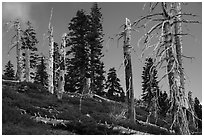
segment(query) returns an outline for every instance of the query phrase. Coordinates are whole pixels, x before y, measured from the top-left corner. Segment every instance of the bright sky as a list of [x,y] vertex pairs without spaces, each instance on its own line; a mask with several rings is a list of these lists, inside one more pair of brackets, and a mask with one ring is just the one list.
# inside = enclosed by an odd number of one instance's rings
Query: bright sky
[[[93,3],[89,2],[82,3],[82,2],[73,3],[75,2],[45,3],[30,3],[7,3],[3,2],[2,5],[2,70],[9,59],[16,66],[16,51],[13,49],[9,55],[7,54],[10,46],[11,36],[14,32],[12,29],[8,31],[8,27],[4,24],[13,19],[20,18],[24,22],[30,20],[33,24],[36,30],[39,43],[37,46],[40,52],[45,53],[43,54],[48,55],[48,48],[47,31],[50,14],[51,9],[53,8],[53,14],[51,23],[54,27],[54,39],[57,43],[61,43],[61,37],[64,32],[68,33],[68,25],[70,21],[76,14],[77,10],[84,9],[88,14]],[[98,4],[101,9],[103,17],[104,43],[103,53],[105,55],[103,59],[105,66],[106,71],[111,67],[115,67],[117,71],[119,77],[124,90],[125,90],[124,71],[124,67],[120,65],[123,63],[122,38],[117,47],[117,37],[114,36],[122,31],[121,25],[125,22],[125,17],[129,18],[132,22],[140,17],[148,14],[148,6],[144,7],[144,3],[134,2],[110,2],[108,3],[102,2]],[[193,93],[193,97],[198,97],[201,102],[202,100],[202,24],[189,24],[188,26],[184,26],[183,29],[186,32],[192,34],[192,36],[186,36],[183,39],[183,49],[184,55],[196,57],[193,61],[184,58],[184,69],[186,74],[187,74],[185,87],[187,91],[191,90]],[[132,52],[133,76],[134,77],[133,81],[135,94],[136,98],[139,98],[142,92],[141,82],[142,82],[141,76],[144,64],[144,58],[139,57],[141,54],[142,44],[138,48],[137,42],[144,32],[142,28],[139,32],[133,32],[132,37],[131,43],[133,47],[136,52]],[[200,16],[195,19],[201,22],[202,20],[202,3],[189,3],[183,7],[183,12],[188,13],[192,13]],[[164,79],[160,84],[162,90],[166,90],[167,84],[167,79]],[[110,41],[109,37],[113,37],[115,39]]]

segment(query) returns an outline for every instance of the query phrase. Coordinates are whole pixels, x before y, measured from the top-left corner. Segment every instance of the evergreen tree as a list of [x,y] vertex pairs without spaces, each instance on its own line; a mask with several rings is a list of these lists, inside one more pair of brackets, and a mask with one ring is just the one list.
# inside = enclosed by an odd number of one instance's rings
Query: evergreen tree
[[25,70],[26,64],[24,63],[26,63],[26,52],[29,51],[29,53],[28,52],[27,54],[29,54],[29,63],[30,62],[28,67],[31,68],[30,73],[30,77],[32,80],[35,76],[34,77],[34,73],[36,66],[38,57],[37,53],[37,49],[36,45],[38,42],[38,41],[36,37],[36,33],[34,29],[31,24],[32,23],[28,21],[26,24],[27,24],[28,28],[23,32],[23,36],[21,38],[22,44],[21,49],[24,50],[23,55],[22,53],[23,57],[23,67]]
[[[199,99],[196,96],[194,100],[194,109],[195,109],[195,113],[197,117],[199,118],[199,119],[196,119],[197,123],[198,123],[198,128],[202,129],[202,121],[201,120],[202,120],[202,105],[200,103]],[[200,120],[199,120],[200,119]]]
[[123,101],[124,103],[125,99],[124,92],[120,84],[120,81],[118,77],[117,79],[117,76],[115,68],[110,68],[108,74],[106,84],[106,89],[108,90],[106,94],[107,97],[112,100],[119,101]]
[[3,78],[7,80],[14,80],[15,78],[15,72],[13,67],[14,67],[10,60],[9,60],[7,64],[6,63],[5,68]]
[[157,71],[154,65],[153,66],[153,62],[152,58],[146,58],[146,60],[145,67],[143,67],[142,80],[143,78],[142,87],[142,92],[143,90],[142,96],[142,100],[146,102],[147,102],[148,106],[147,108],[148,110],[151,104],[152,99],[157,95],[158,97],[159,93],[159,90],[157,78]]
[[158,97],[158,101],[160,109],[159,113],[163,116],[165,117],[167,112],[169,108],[169,102],[168,95],[165,90],[163,94],[161,91]]
[[90,25],[89,32],[87,38],[88,43],[90,47],[90,53],[91,71],[91,83],[90,85],[91,91],[99,95],[102,95],[103,93],[103,89],[104,85],[103,83],[105,79],[104,74],[105,73],[104,69],[104,65],[101,59],[103,56],[102,51],[103,45],[102,47],[103,37],[104,33],[103,35],[102,19],[101,8],[99,8],[97,3],[94,3],[91,9],[91,12],[89,16]]
[[[71,87],[72,91],[75,92],[82,92],[84,87],[85,87],[86,82],[86,78],[90,78],[90,59],[89,55],[90,53],[90,49],[87,40],[87,36],[89,29],[89,24],[90,22],[88,17],[83,10],[78,10],[80,11],[77,11],[76,17],[73,18],[69,24],[68,29],[69,29],[69,33],[68,35],[70,39],[68,45],[70,48],[69,54],[70,54],[69,62],[67,69],[66,81],[65,90],[71,90],[66,88],[68,87]],[[72,85],[67,85],[67,84],[71,84]]]
[[45,87],[49,86],[48,85],[48,75],[46,69],[46,65],[44,56],[42,56],[37,59],[40,61],[38,61],[36,74],[34,79],[34,83],[40,84],[44,86]]

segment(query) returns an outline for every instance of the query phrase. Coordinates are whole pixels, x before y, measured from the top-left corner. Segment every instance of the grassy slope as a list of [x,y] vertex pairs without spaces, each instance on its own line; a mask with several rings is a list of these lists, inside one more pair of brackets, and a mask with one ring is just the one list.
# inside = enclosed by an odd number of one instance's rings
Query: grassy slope
[[[30,83],[23,83],[15,85],[7,82],[3,82],[2,93],[2,120],[3,134],[68,134],[122,134],[117,131],[113,131],[111,127],[110,128],[97,123],[107,123],[114,126],[119,125],[124,127],[128,127],[136,130],[152,134],[169,134],[169,132],[152,126],[144,125],[137,123],[134,124],[123,118],[115,119],[114,115],[122,113],[121,112],[126,106],[123,104],[104,102],[106,101],[99,102],[92,98],[88,98],[82,99],[82,109],[80,113],[79,109],[80,97],[71,97],[70,95],[66,94],[60,102],[55,96],[48,93],[44,88],[34,84]],[[43,117],[47,117],[51,118],[55,117],[59,119],[72,121],[66,125],[66,127],[62,125],[54,126],[36,122],[30,117],[35,115],[35,113]],[[138,107],[136,109],[137,115],[137,119],[140,120],[145,121],[148,113]],[[157,123],[159,125],[167,128],[170,126],[159,119]],[[152,123],[156,120],[152,119]],[[90,117],[86,115],[89,113]]]

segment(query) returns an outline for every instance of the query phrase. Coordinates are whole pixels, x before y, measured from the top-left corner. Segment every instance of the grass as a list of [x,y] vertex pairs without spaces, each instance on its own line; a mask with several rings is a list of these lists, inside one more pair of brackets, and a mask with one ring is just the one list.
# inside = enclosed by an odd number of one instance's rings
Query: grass
[[[65,94],[60,102],[55,95],[49,94],[46,89],[35,84],[31,83],[23,83],[25,82],[15,85],[11,83],[3,83],[2,94],[2,123],[3,135],[10,135],[14,134],[19,135],[24,134],[46,135],[55,133],[56,134],[60,134],[62,131],[62,134],[68,133],[69,134],[81,134],[85,135],[92,134],[102,135],[107,134],[122,134],[118,131],[114,131],[110,128],[97,123],[105,123],[127,127],[140,131],[145,132],[152,134],[169,134],[168,132],[155,127],[149,126],[145,126],[138,123],[133,123],[125,119],[121,119],[117,120],[109,115],[111,114],[115,115],[120,114],[122,110],[126,108],[125,104],[119,103],[111,103],[103,101],[99,102],[92,98],[82,98],[82,108],[79,112],[80,97],[71,97]],[[67,123],[67,128],[61,125],[53,126],[35,122],[29,118],[35,114],[39,113],[42,116],[55,117],[58,119],[71,120],[71,123]],[[137,115],[142,117],[136,117],[140,120],[145,121],[148,113],[142,109],[138,107],[136,110]],[[166,126],[162,122],[158,120],[158,125]],[[20,114],[23,112],[19,109],[26,110],[26,114]],[[47,111],[52,108],[51,112]],[[87,116],[88,113],[91,116]]]

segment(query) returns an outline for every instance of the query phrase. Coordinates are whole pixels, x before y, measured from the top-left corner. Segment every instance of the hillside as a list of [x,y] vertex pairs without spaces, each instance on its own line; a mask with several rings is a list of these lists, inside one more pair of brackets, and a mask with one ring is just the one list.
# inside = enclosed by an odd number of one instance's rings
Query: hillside
[[[106,134],[110,135],[125,134],[174,134],[174,132],[168,130],[171,125],[169,124],[168,119],[159,118],[155,124],[155,119],[151,118],[149,122],[153,124],[147,124],[146,121],[148,114],[145,110],[139,107],[136,107],[136,116],[137,120],[135,124],[130,122],[126,119],[126,105],[121,103],[105,100],[99,97],[95,97],[83,96],[83,97],[79,94],[67,93],[63,96],[62,100],[58,100],[54,95],[50,94],[42,87],[38,85],[31,83],[21,83],[3,82],[2,85],[2,134],[5,135],[9,135],[13,134],[18,135],[22,134],[45,135],[53,134],[60,135],[64,134],[69,135],[77,134],[80,135],[84,134],[88,135],[93,134],[103,135]],[[81,101],[81,112],[80,109],[80,99]]]

